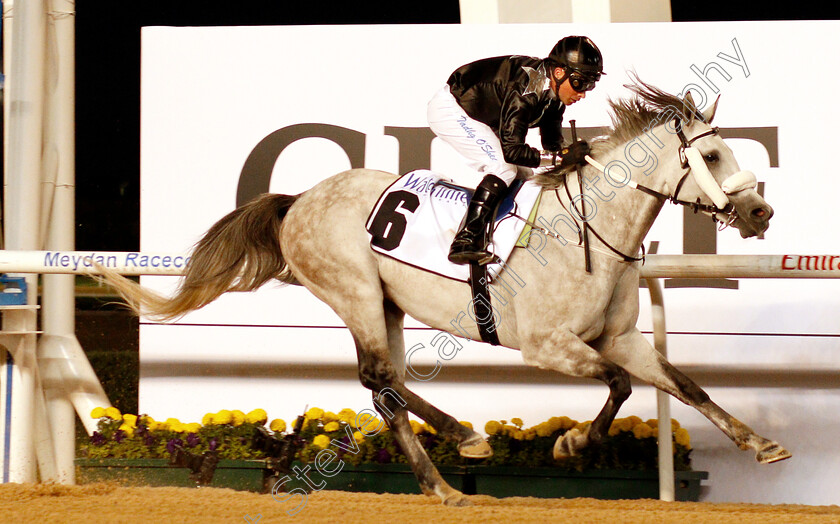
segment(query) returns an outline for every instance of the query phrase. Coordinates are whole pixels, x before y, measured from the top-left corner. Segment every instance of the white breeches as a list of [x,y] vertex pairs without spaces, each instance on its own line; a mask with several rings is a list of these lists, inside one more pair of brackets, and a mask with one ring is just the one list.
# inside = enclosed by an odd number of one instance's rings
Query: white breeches
[[435,134],[449,144],[459,153],[468,160],[469,166],[483,175],[492,174],[500,178],[509,186],[516,177],[518,170],[527,170],[524,176],[530,175],[530,169],[505,162],[499,138],[489,126],[470,117],[461,107],[449,91],[447,84],[435,94],[428,104],[427,117],[430,128]]

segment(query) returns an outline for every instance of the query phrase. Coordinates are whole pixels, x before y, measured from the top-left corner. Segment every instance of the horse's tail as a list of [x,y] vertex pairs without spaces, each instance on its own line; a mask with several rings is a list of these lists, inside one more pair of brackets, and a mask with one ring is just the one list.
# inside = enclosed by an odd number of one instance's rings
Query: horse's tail
[[100,266],[105,281],[115,288],[137,314],[142,314],[158,320],[172,320],[208,304],[224,293],[230,291],[253,291],[272,279],[291,284],[296,283],[282,255],[279,242],[280,225],[290,207],[294,204],[298,196],[274,194],[264,194],[233,211],[215,223],[195,245],[183,277],[174,296],[166,297],[147,289],[132,281]]

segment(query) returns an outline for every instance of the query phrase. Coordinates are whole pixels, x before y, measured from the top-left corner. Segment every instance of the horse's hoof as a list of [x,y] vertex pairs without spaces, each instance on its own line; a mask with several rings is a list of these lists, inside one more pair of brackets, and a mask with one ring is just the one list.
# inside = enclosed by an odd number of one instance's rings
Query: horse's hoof
[[556,440],[553,450],[553,456],[555,460],[563,460],[577,455],[577,451],[585,447],[586,443],[587,435],[583,432],[576,428],[572,428]]
[[491,457],[493,454],[493,450],[481,435],[473,431],[473,435],[458,445],[458,449],[459,453],[462,457],[479,459]]
[[459,491],[453,489],[451,493],[445,497],[442,501],[444,505],[454,507],[462,507],[474,505],[465,495]]
[[759,463],[768,464],[791,458],[792,454],[776,442],[770,442],[757,452],[756,458]]

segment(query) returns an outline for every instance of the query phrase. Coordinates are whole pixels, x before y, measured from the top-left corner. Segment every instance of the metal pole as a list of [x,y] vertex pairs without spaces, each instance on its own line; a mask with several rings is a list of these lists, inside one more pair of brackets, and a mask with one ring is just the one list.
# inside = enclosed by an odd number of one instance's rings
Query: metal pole
[[[660,501],[675,501],[675,487],[670,405],[670,395],[660,390],[656,390],[658,423],[658,460],[660,495]],[[664,296],[658,279],[646,278],[651,299],[654,340],[654,346],[667,360],[667,333],[665,319]]]
[[[44,333],[39,342],[38,355],[57,466],[57,482],[69,484],[74,483],[75,432],[76,412],[73,401],[74,396],[80,403],[79,417],[85,422],[96,422],[89,418],[90,410],[98,405],[107,408],[110,404],[75,336],[75,276],[50,274],[43,277],[42,318]],[[75,185],[74,94],[75,8],[73,0],[49,0],[50,8],[48,23],[48,81],[44,176],[43,181],[42,236],[48,249],[73,250],[75,243]]]
[[[43,0],[17,0],[14,7],[16,19],[12,31],[12,61],[9,81],[10,85],[9,124],[5,201],[5,228],[6,248],[21,250],[37,249],[39,216],[44,77],[44,44],[45,8]],[[10,482],[31,482],[35,480],[35,465],[33,443],[33,417],[37,364],[35,356],[35,341],[33,336],[26,336],[20,351],[14,355],[19,379],[13,386],[10,470]],[[28,331],[35,331],[37,323],[37,314],[34,310],[22,311],[23,322],[20,327]],[[28,304],[37,304],[37,275],[27,275]]]

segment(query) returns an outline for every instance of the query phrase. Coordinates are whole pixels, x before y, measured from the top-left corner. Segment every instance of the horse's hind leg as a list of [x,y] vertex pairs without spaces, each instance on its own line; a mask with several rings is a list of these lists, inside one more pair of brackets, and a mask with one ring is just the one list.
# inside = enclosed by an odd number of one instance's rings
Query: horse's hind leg
[[430,459],[414,433],[409,423],[408,412],[397,399],[387,393],[383,394],[373,394],[376,409],[387,421],[419,482],[422,492],[429,496],[438,496],[445,505],[463,506],[472,504],[468,498],[459,491],[448,485]]
[[719,428],[742,449],[753,449],[756,453],[756,459],[761,463],[770,463],[790,458],[791,454],[777,442],[766,439],[758,435],[750,428],[735,418],[711,401],[707,393],[663,358],[661,354],[653,348],[637,329],[606,342],[602,348],[602,354],[634,375],[663,391],[668,393],[684,403],[695,408]]
[[539,337],[539,342],[522,348],[522,356],[526,363],[557,371],[573,376],[598,379],[608,385],[610,392],[607,402],[588,428],[583,430],[575,429],[568,431],[557,440],[554,447],[554,458],[560,459],[576,455],[582,449],[592,444],[599,444],[607,434],[610,426],[624,401],[629,397],[631,390],[629,375],[623,369],[606,359],[571,332],[564,331],[553,334],[549,337]]
[[385,301],[385,314],[391,360],[397,371],[399,379],[399,383],[395,385],[405,401],[407,409],[432,425],[441,435],[455,439],[458,444],[459,455],[469,458],[486,458],[492,456],[492,449],[482,436],[475,431],[459,423],[455,418],[432,405],[405,387],[405,351],[403,322],[404,312],[391,302]]
[[400,310],[386,302],[384,314],[385,319],[383,332],[371,329],[370,322],[367,330],[355,330],[351,327],[356,345],[361,383],[373,392],[374,405],[394,432],[396,438],[406,456],[423,492],[431,496],[439,496],[443,503],[449,505],[466,505],[470,503],[464,495],[447,484],[429,458],[410,426],[408,419],[408,411],[419,398],[408,390],[403,383],[404,371],[404,354],[402,334],[402,321],[404,314]]

